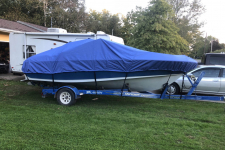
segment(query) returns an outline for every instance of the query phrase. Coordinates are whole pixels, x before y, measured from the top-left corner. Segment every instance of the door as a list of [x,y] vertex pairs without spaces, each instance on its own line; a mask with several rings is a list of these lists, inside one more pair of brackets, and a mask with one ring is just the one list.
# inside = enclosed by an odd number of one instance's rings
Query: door
[[221,78],[219,77],[221,68],[203,68],[205,69],[200,69],[192,72],[192,73],[197,79],[200,75],[202,71],[203,72],[204,70],[205,74],[204,77],[202,79],[196,89],[196,90],[198,93],[209,94],[215,94],[219,92],[220,88],[220,84]]

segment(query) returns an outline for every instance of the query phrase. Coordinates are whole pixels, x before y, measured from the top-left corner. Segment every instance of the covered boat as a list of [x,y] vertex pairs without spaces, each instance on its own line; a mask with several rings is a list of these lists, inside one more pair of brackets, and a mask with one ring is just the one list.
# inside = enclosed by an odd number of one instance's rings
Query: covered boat
[[197,65],[196,61],[184,55],[174,55],[151,52],[141,50],[102,39],[94,40],[91,39],[81,40],[82,41],[71,42],[62,46],[33,56],[24,61],[22,70],[26,75],[29,80],[46,84],[54,83],[56,85],[74,85],[80,88],[89,88],[120,89],[126,85],[133,91],[148,91],[161,89],[165,83],[172,83],[183,74],[195,68]]

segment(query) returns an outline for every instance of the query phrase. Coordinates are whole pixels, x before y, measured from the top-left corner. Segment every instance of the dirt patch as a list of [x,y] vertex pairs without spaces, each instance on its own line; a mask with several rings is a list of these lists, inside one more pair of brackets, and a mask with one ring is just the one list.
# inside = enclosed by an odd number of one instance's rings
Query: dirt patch
[[25,76],[23,75],[13,75],[13,73],[2,74],[1,72],[0,76],[0,80],[9,80],[18,81],[26,79],[25,78]]

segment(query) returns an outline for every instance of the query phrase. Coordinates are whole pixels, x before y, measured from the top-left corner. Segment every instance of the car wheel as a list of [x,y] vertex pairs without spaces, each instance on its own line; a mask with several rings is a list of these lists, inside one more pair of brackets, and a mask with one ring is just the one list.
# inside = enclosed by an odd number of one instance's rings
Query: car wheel
[[175,83],[171,83],[173,84],[170,84],[168,88],[166,93],[172,95],[179,94],[180,93],[180,89],[178,85]]
[[73,91],[67,88],[62,88],[64,89],[60,89],[57,93],[57,101],[60,105],[64,105],[69,106],[75,104],[76,101],[75,96]]

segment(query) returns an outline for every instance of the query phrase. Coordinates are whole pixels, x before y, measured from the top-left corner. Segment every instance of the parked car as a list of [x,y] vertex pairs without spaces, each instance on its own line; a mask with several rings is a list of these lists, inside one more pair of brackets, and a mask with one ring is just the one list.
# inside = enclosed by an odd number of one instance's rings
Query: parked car
[[[195,90],[194,93],[196,92],[198,94],[217,95],[225,95],[225,66],[219,65],[205,65],[203,66],[197,66],[199,67],[187,73],[188,76],[191,77],[192,80],[194,84],[194,82],[200,75],[203,70],[205,73],[204,77],[202,79]],[[167,91],[167,94],[179,94],[181,90],[182,86],[182,81],[183,83],[183,88],[182,92],[186,93],[190,90],[191,86],[191,84],[186,76],[184,76],[184,83],[183,80],[183,76],[182,76],[175,81],[175,82],[170,85]]]
[[202,62],[198,64],[205,65],[225,65],[225,54],[223,53],[207,53],[203,55],[201,61]]

